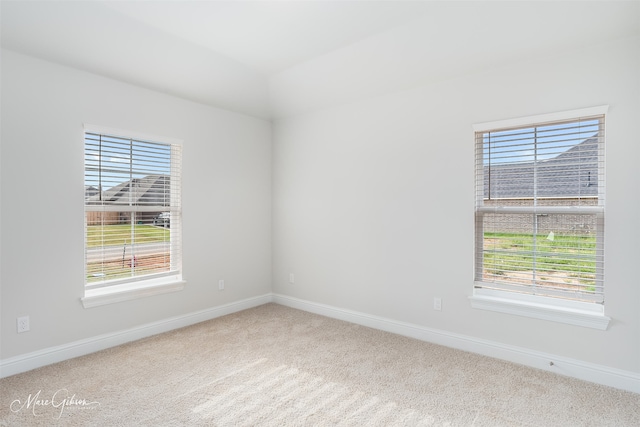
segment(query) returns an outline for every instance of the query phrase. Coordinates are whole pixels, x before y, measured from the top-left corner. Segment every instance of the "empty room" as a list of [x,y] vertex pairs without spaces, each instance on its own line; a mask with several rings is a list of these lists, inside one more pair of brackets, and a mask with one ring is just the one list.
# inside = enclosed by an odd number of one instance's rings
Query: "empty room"
[[168,425],[267,426],[640,426],[640,282],[635,274],[640,258],[638,127],[640,123],[640,1],[1,1],[0,66],[0,426],[161,426]]

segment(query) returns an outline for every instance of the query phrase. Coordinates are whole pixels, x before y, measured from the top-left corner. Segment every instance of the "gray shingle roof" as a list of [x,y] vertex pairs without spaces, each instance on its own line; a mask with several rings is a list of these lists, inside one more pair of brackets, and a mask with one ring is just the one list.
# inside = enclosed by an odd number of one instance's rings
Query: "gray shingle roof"
[[170,206],[170,192],[169,177],[165,175],[148,175],[142,178],[135,178],[103,191],[101,198],[99,194],[94,194],[86,197],[86,204],[92,204],[127,205],[132,204],[136,205],[161,206]]
[[534,197],[534,173],[538,183],[536,197],[590,197],[598,195],[598,141],[596,137],[587,139],[553,158],[546,160],[539,161],[534,172],[534,162],[515,164],[500,164],[484,167],[484,198],[529,198]]

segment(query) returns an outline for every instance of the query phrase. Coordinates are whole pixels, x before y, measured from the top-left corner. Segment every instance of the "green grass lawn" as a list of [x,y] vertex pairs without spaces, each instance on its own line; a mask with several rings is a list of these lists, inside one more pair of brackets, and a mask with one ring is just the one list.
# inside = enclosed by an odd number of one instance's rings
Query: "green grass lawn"
[[484,233],[484,270],[491,274],[499,276],[506,275],[510,272],[527,271],[536,271],[542,276],[545,271],[565,272],[583,284],[588,285],[595,283],[596,260],[596,238],[592,235],[555,235],[552,241],[543,235],[538,235],[534,242],[534,236],[526,234],[504,233]]
[[167,252],[137,257],[133,260],[131,256],[121,260],[113,260],[88,263],[86,268],[87,278],[87,283],[124,278],[140,276],[148,274],[166,272],[170,270],[170,254]]
[[132,226],[129,224],[119,224],[117,225],[100,225],[87,227],[87,247],[114,246],[121,246],[132,243],[132,239],[138,244],[145,243],[166,242],[170,241],[170,229],[148,225],[133,225],[133,238],[132,235]]

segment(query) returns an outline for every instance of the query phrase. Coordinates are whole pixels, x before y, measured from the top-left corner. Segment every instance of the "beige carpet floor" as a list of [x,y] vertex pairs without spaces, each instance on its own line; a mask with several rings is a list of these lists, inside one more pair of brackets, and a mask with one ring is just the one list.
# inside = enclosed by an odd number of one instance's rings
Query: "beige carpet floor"
[[262,306],[0,380],[0,425],[9,426],[429,426],[640,426],[640,395],[589,383],[336,320],[273,304]]

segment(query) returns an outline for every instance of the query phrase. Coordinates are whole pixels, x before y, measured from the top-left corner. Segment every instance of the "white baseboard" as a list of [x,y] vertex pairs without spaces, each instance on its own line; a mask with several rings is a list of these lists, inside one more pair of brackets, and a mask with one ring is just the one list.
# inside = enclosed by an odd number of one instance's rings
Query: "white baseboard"
[[136,340],[201,322],[268,303],[272,301],[272,294],[250,298],[184,315],[174,317],[125,330],[89,338],[58,346],[52,347],[0,361],[0,378],[6,377],[61,361],[81,356]]
[[102,335],[18,356],[0,361],[0,378],[6,377],[61,361],[81,356],[136,340],[265,304],[271,302],[317,314],[445,346],[512,362],[587,381],[637,393],[640,393],[640,374],[577,360],[457,334],[322,304],[278,294],[263,295],[192,313],[163,320],[122,331]]
[[637,393],[640,393],[640,374],[582,361],[489,341],[380,317],[278,294],[273,294],[272,301],[278,304],[337,319],[413,338],[432,343],[508,361],[583,380]]

